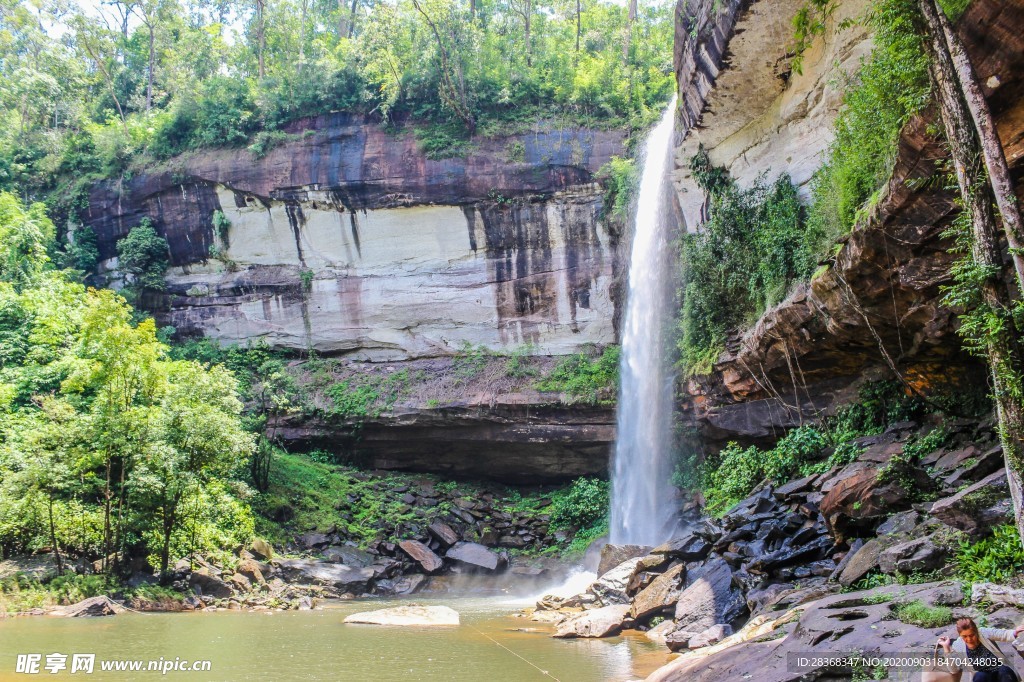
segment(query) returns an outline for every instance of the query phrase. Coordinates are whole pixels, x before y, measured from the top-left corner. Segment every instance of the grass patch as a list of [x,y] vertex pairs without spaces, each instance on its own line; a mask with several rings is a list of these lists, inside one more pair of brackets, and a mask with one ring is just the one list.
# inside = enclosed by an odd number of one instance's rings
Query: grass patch
[[568,397],[567,403],[584,403],[594,405],[614,405],[619,378],[620,347],[616,345],[609,345],[597,356],[587,352],[582,352],[565,358],[545,377],[536,383],[536,387],[539,391],[564,393]]
[[968,583],[985,582],[1020,584],[1024,573],[1024,548],[1014,525],[1006,524],[994,528],[992,536],[975,542],[965,540],[961,542],[956,560],[958,576]]
[[902,622],[924,628],[931,629],[946,626],[953,622],[952,610],[948,607],[942,606],[930,606],[919,600],[896,604],[893,608],[893,615]]

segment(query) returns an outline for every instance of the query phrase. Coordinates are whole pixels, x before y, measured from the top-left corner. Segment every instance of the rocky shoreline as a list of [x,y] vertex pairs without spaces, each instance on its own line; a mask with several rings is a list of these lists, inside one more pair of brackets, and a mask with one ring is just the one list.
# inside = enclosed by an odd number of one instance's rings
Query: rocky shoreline
[[[895,424],[881,434],[857,440],[863,450],[853,463],[777,486],[763,485],[717,520],[693,515],[687,532],[658,547],[605,546],[597,579],[585,592],[569,598],[545,597],[526,613],[530,619],[555,625],[555,637],[608,637],[632,629],[682,655],[653,676],[652,680],[796,679],[787,666],[787,654],[926,651],[958,616],[968,615],[1001,628],[1024,621],[1024,588],[979,582],[970,587],[958,581],[956,558],[962,542],[982,540],[996,526],[1013,520],[1001,451],[991,423],[962,420],[945,425],[950,433],[946,446],[913,458],[909,448],[936,427],[908,422]],[[841,672],[821,666],[801,672],[814,677]],[[1010,649],[1002,652],[1024,673],[1024,660]]]

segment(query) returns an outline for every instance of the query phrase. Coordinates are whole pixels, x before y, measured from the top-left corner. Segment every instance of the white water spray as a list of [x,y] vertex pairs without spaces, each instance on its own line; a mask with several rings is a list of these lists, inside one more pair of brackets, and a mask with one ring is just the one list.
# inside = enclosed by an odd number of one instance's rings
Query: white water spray
[[666,214],[665,194],[676,104],[674,96],[660,121],[645,140],[629,271],[628,295],[622,335],[621,380],[617,419],[618,428],[612,475],[610,543],[656,545],[668,539],[677,523],[673,488],[670,482],[672,472],[671,437],[672,377],[666,356],[665,340],[672,281],[668,237],[671,222]]

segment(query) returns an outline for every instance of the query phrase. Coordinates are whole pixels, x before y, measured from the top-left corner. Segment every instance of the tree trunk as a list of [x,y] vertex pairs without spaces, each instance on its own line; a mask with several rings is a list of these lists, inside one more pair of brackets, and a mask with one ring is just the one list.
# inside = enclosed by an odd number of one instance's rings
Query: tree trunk
[[355,29],[358,6],[358,0],[352,0],[347,30],[347,36],[349,39],[353,39]]
[[532,67],[531,31],[531,22],[533,5],[532,0],[525,0],[524,22],[525,34],[526,58],[527,67]]
[[148,75],[146,105],[147,111],[151,110],[153,99],[154,65],[155,56],[155,32],[153,23],[148,23],[149,35],[149,50]]
[[301,4],[300,24],[299,47],[299,54],[300,70],[305,60],[304,44],[306,39],[306,26],[308,10],[308,0],[303,0]]
[[111,531],[110,524],[111,492],[110,488],[111,478],[111,458],[108,452],[106,464],[106,476],[104,492],[104,553],[102,559],[102,567],[104,574],[109,572],[108,560],[110,555],[110,541]]
[[628,8],[628,13],[623,46],[623,60],[628,63],[631,44],[631,38],[632,28],[638,12],[637,0],[630,0]]
[[58,543],[55,530],[55,525],[53,513],[53,495],[52,491],[48,491],[48,504],[49,526],[51,539],[58,576],[63,575],[63,562]]
[[257,22],[258,77],[262,79],[266,76],[265,63],[265,12],[266,0],[256,0]]
[[576,24],[575,47],[574,63],[578,63],[578,56],[580,49],[581,27],[581,0],[576,0]]
[[962,42],[943,12],[932,1],[931,6],[932,11],[926,16],[931,30],[936,31],[933,21],[939,25],[951,58],[959,84],[979,138],[986,166],[1017,276],[1018,288],[1024,293],[1024,252],[1020,251],[1024,246],[1024,227],[1003,147],[999,139],[989,107]]
[[[1003,269],[991,189],[983,179],[982,154],[970,112],[956,84],[956,71],[944,37],[934,0],[919,0],[919,6],[929,29],[924,43],[930,58],[930,72],[939,103],[947,140],[950,146],[957,178],[965,210],[970,213],[972,226],[972,255],[974,262],[992,272],[980,285],[984,305],[995,311],[1004,311],[1009,309],[1009,297],[1001,275]],[[1000,432],[1018,532],[1024,543],[1024,514],[1021,473],[1024,468],[1024,407],[1012,387],[1012,378],[1021,368],[1018,340],[1011,324],[1004,324],[1001,328],[990,331],[985,340],[999,422]]]

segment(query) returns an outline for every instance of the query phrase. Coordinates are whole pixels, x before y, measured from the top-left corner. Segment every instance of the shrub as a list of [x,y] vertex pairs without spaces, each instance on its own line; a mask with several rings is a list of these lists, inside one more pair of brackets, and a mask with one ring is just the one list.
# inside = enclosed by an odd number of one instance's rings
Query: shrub
[[592,404],[608,405],[614,403],[619,376],[620,348],[616,345],[609,345],[598,357],[592,357],[586,353],[580,353],[561,360],[551,373],[536,384],[536,388],[541,391],[555,391],[567,394],[569,398],[568,402],[582,402]]
[[554,527],[563,528],[575,527],[579,529],[591,529],[608,521],[610,484],[600,479],[592,478],[578,478],[571,485],[554,496],[551,520]]
[[612,156],[610,160],[600,168],[597,175],[604,180],[604,205],[605,211],[614,217],[623,220],[627,217],[637,190],[639,182],[639,172],[635,160],[616,156]]
[[789,177],[784,175],[770,184],[761,176],[747,189],[740,189],[721,168],[712,167],[705,151],[701,150],[691,161],[691,169],[700,187],[708,194],[710,202],[709,217],[699,231],[686,234],[682,241],[682,312],[679,325],[680,363],[686,376],[707,373],[723,347],[726,336],[735,329],[754,322],[764,311],[782,300],[793,282],[810,276],[809,260],[804,253],[805,243],[800,203]]
[[121,270],[132,277],[133,285],[140,288],[155,290],[163,290],[166,286],[163,276],[169,264],[169,249],[167,241],[157,234],[149,218],[144,218],[139,225],[131,229],[128,235],[117,242],[117,248],[119,256],[119,266]]
[[1012,581],[1019,581],[1024,571],[1024,552],[1019,535],[1015,526],[1008,524],[995,527],[991,536],[976,542],[966,541],[962,542],[956,560],[958,574],[961,579],[971,583],[978,582],[991,582],[1004,583]]

